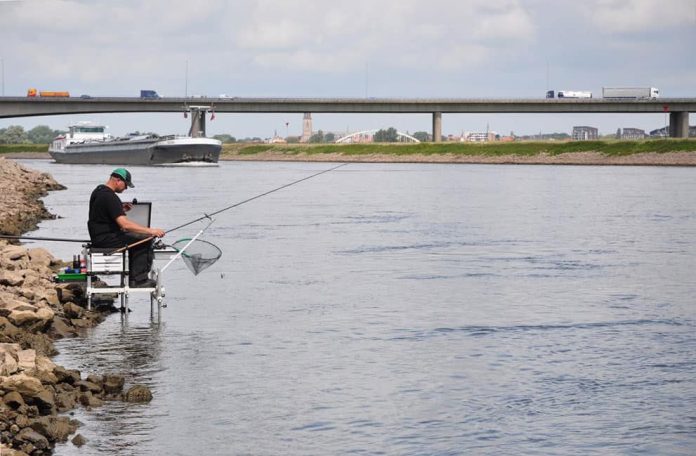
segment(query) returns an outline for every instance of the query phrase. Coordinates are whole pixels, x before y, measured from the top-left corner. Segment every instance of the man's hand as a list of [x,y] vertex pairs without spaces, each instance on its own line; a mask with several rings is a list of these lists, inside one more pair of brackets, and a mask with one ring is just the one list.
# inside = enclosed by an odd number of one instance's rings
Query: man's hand
[[157,228],[150,228],[149,233],[149,234],[158,238],[161,238],[165,236],[165,231],[161,229]]
[[131,210],[133,205],[131,204],[133,203],[126,202],[124,203],[122,203],[122,207],[125,212],[127,212]]

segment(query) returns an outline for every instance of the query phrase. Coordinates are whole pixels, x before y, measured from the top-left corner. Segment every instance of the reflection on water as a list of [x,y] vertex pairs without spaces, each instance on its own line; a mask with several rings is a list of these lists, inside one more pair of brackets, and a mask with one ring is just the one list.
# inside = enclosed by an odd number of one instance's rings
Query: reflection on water
[[[167,306],[160,322],[151,317],[148,298],[133,298],[127,320],[116,314],[83,338],[60,341],[58,362],[84,372],[121,372],[133,383],[146,383],[155,393],[151,404],[109,403],[97,410],[76,412],[89,443],[83,448],[61,445],[56,454],[511,454],[691,454],[696,446],[695,284],[696,256],[696,170],[690,168],[481,166],[354,164],[219,215],[205,238],[222,248],[223,258],[195,278],[180,262],[166,271]],[[297,163],[223,163],[218,168],[133,168],[136,188],[126,196],[154,202],[153,225],[171,227],[331,166]],[[65,218],[42,223],[39,235],[85,237],[86,196],[110,169],[97,166],[54,165],[46,161],[26,161],[30,166],[47,171],[70,189],[46,197],[47,207]],[[70,259],[74,245],[49,245],[56,254]],[[169,243],[198,232],[199,226],[164,238]]]

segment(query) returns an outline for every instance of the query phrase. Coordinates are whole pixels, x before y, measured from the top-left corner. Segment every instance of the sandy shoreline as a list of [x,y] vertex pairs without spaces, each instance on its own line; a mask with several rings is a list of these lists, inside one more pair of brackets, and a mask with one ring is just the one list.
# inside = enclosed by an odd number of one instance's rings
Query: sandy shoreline
[[[430,163],[453,164],[513,164],[536,165],[583,165],[600,166],[604,165],[633,166],[696,166],[696,152],[640,153],[622,156],[608,156],[595,152],[575,152],[556,155],[540,154],[527,156],[521,155],[511,155],[495,156],[473,155],[435,154],[430,155],[418,154],[403,155],[387,154],[376,154],[352,155],[337,153],[308,154],[304,153],[288,154],[274,152],[262,152],[255,154],[246,155],[236,154],[222,154],[220,161],[281,161],[304,162],[339,162],[362,163]],[[40,152],[27,152],[25,153],[10,153],[2,155],[9,159],[50,159],[49,154]]]
[[363,155],[349,155],[337,153],[331,154],[286,154],[270,152],[263,152],[258,154],[248,155],[225,155],[220,159],[231,161],[273,161],[330,162],[381,163],[431,163],[454,164],[506,164],[549,165],[629,165],[652,166],[696,166],[696,152],[642,153],[623,156],[607,156],[594,152],[579,152],[556,155],[540,154],[530,156],[514,155],[492,156],[443,154],[431,155],[416,154],[408,155],[375,154]]

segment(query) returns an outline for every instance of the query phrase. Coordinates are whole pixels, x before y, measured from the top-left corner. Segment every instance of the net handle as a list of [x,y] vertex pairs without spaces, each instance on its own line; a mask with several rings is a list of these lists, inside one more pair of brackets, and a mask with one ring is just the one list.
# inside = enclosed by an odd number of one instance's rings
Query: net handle
[[164,272],[174,261],[181,257],[184,251],[206,230],[210,227],[214,220],[210,219],[209,223],[194,236],[182,249],[178,251],[176,255],[170,259],[168,263],[159,271]]

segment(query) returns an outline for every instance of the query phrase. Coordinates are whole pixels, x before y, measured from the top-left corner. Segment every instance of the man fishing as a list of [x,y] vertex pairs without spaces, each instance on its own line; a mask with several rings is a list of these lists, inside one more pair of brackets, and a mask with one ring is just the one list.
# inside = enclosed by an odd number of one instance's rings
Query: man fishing
[[161,238],[166,234],[162,229],[143,226],[129,219],[125,214],[131,207],[130,203],[122,203],[117,195],[134,186],[131,179],[131,173],[123,168],[116,168],[111,174],[107,182],[96,187],[90,196],[88,228],[92,246],[96,248],[121,248],[129,246],[130,287],[147,288],[156,286],[155,281],[148,278],[151,269],[154,255],[152,246],[154,238]]

